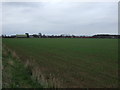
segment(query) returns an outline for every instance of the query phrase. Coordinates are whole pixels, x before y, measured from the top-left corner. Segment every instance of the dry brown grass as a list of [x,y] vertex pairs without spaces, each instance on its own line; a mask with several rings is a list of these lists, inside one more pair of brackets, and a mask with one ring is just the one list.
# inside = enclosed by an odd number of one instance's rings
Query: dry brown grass
[[45,68],[43,68],[41,69],[39,65],[36,63],[34,59],[27,59],[25,62],[25,67],[29,69],[31,74],[31,77],[36,80],[41,84],[46,87],[52,87],[56,88],[61,87],[60,80],[59,81],[56,77],[55,79],[55,76],[50,73],[51,74],[46,74],[43,72]]
[[[30,58],[24,60],[20,59],[19,55],[16,55],[18,54],[14,51],[5,46],[8,52],[12,54],[12,56],[18,60],[22,60],[20,61],[24,63],[24,67],[28,69],[31,75],[31,78],[35,80],[41,84],[41,85],[46,87],[47,89],[47,87],[58,88],[64,88],[65,87],[62,82],[63,81],[58,78],[60,77],[56,77],[51,73],[47,73],[47,74],[43,72],[47,69],[46,68],[39,66],[39,65],[34,59],[30,57]],[[9,61],[8,63],[11,65],[13,65],[13,62]],[[7,56],[7,52],[2,52],[5,53]]]
[[11,59],[10,61],[9,59],[8,64],[13,65],[14,65],[14,63]]

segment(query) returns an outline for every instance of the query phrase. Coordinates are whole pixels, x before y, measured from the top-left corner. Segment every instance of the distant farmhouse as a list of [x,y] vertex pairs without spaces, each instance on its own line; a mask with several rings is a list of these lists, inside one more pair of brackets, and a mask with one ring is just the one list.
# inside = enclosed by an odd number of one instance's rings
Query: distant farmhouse
[[27,38],[27,35],[25,34],[16,34],[16,38]]

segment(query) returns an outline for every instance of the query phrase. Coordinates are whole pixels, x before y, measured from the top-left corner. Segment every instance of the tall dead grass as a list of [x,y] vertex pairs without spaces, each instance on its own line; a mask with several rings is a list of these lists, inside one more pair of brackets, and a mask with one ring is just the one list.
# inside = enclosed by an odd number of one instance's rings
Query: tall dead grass
[[26,59],[25,66],[25,67],[29,69],[31,74],[31,76],[33,79],[38,81],[39,83],[47,88],[48,87],[54,88],[58,88],[61,87],[60,80],[59,80],[56,78],[55,77],[53,74],[49,73],[50,74],[45,74],[43,69],[43,72],[37,62],[33,59],[28,59],[27,61]]
[[29,71],[30,75],[31,73],[31,77],[34,81],[35,80],[39,83],[46,88],[50,87],[51,88],[58,88],[62,87],[61,83],[59,82],[61,81],[56,78],[55,77],[53,74],[49,73],[50,74],[45,74],[43,69],[42,71],[38,63],[32,58],[21,60],[19,56],[18,56],[16,52],[10,49],[6,46],[4,44],[4,49],[5,47],[7,51],[3,53],[6,55],[8,54],[6,53],[11,53],[12,56],[18,60],[19,60],[24,63],[24,67],[26,67]]

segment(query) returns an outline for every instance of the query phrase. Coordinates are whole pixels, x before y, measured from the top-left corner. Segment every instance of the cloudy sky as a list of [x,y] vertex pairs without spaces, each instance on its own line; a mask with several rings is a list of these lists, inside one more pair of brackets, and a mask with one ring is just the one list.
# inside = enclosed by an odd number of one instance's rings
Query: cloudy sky
[[51,35],[52,34],[61,34],[82,35],[86,35],[103,34],[101,33],[110,34],[118,34],[118,28],[117,24],[118,16],[118,3],[116,2],[91,2],[34,2],[36,3],[32,2],[5,2],[3,3],[2,4],[2,13],[3,17],[2,18],[3,34],[11,35],[12,34],[22,34],[27,32],[31,34],[40,32],[43,34]]

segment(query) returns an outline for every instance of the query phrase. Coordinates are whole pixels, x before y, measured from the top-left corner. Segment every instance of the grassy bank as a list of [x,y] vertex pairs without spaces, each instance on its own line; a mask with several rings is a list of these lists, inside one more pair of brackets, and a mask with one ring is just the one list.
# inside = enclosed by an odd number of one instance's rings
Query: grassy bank
[[30,71],[25,67],[24,66],[24,65],[17,56],[17,55],[14,54],[16,53],[13,53],[8,49],[5,47],[3,47],[3,55],[2,59],[3,63],[2,80],[3,80],[2,83],[3,88],[41,88],[43,87],[39,84],[38,83],[38,82],[33,79],[32,78]]

